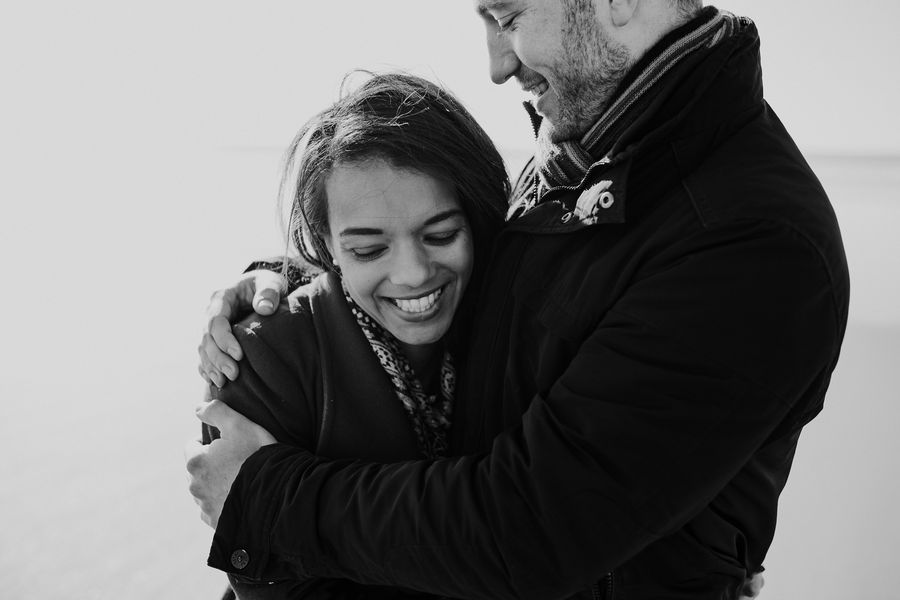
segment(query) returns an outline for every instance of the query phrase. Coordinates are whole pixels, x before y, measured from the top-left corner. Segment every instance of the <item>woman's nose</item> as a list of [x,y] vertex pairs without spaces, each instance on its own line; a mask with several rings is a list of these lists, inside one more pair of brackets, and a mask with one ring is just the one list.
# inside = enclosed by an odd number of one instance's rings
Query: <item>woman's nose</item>
[[403,286],[413,289],[420,288],[431,280],[435,273],[435,267],[426,249],[418,244],[410,244],[397,249],[391,269],[390,280],[394,285]]
[[496,84],[503,84],[518,71],[521,64],[508,39],[502,35],[497,35],[495,31],[487,30],[487,43],[489,59],[489,67],[491,80]]

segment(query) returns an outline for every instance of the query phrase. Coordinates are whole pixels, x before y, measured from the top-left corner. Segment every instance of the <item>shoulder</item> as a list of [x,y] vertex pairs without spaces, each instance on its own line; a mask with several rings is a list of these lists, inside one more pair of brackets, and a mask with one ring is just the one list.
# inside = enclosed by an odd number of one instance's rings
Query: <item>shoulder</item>
[[[717,145],[693,171],[685,176],[683,184],[700,224],[707,232],[703,237],[721,229],[721,234],[730,233],[742,240],[754,238],[769,251],[770,267],[781,271],[805,263],[807,267],[826,272],[839,295],[846,295],[847,279],[847,265],[837,218],[827,195],[818,178],[774,113],[768,107],[763,113]],[[795,258],[797,262],[781,261],[772,255],[779,252]],[[760,264],[759,256],[747,256],[749,263]]]
[[[771,111],[769,108],[715,146],[693,172],[685,177],[685,186],[694,201],[695,207],[704,223],[713,224],[735,220],[758,220],[777,221],[797,229],[816,233],[817,238],[838,235],[835,215],[825,191],[815,174],[791,137]],[[688,141],[681,145],[685,148],[692,142]]]
[[325,280],[324,274],[315,278],[310,282],[300,287],[283,299],[274,314],[266,316],[253,313],[233,325],[234,333],[239,340],[246,339],[255,344],[259,343],[274,347],[292,346],[298,337],[314,333],[316,326],[317,313],[321,312],[320,307],[323,303],[335,303],[333,286]]
[[254,313],[234,325],[233,331],[246,354],[266,355],[276,353],[284,362],[293,363],[301,361],[307,364],[320,362],[322,354],[350,339],[361,335],[355,320],[346,302],[340,280],[332,273],[323,273],[285,298],[274,315],[262,316]]

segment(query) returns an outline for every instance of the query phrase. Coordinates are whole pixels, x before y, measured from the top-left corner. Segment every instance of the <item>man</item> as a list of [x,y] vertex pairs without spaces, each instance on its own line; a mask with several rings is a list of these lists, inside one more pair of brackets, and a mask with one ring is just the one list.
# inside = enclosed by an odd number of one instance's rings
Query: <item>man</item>
[[[532,113],[539,149],[519,179],[480,302],[452,425],[455,459],[389,464],[332,461],[272,442],[267,433],[216,402],[200,410],[205,422],[238,432],[216,449],[191,449],[192,491],[215,529],[210,565],[256,579],[306,576],[343,577],[466,598],[736,598],[748,576],[760,570],[773,536],[778,496],[784,487],[801,428],[820,411],[846,326],[849,286],[846,262],[834,214],[818,181],[762,95],[758,35],[751,22],[687,0],[477,0],[476,7],[486,26],[492,79],[500,84],[512,77],[535,96]],[[236,376],[237,365],[218,350],[234,343],[222,326],[245,302],[277,304],[277,289],[256,274],[216,298],[210,332],[201,348],[204,374],[217,382]]]

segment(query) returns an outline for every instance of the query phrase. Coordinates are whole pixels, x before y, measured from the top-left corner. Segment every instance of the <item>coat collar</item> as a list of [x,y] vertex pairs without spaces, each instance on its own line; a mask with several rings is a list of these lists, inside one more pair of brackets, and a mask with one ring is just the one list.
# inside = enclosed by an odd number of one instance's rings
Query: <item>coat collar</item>
[[[508,216],[510,229],[549,233],[562,233],[590,227],[626,223],[628,184],[635,159],[644,164],[651,154],[656,155],[655,163],[665,154],[664,164],[670,165],[674,175],[687,176],[712,148],[745,120],[740,117],[756,112],[763,106],[758,33],[750,19],[743,19],[741,32],[716,47],[675,69],[658,93],[661,101],[652,105],[645,115],[624,132],[611,155],[593,164],[577,185],[552,187],[542,195],[539,203],[521,214],[524,206],[535,201],[537,191],[535,162],[531,160],[522,174]],[[529,110],[533,125],[537,128],[536,116]]]

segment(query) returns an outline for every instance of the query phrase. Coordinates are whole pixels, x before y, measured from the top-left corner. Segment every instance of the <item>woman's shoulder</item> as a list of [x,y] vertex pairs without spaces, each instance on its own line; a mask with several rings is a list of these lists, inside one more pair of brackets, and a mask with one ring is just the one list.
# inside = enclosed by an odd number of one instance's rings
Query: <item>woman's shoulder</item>
[[253,346],[261,344],[281,353],[286,352],[292,354],[300,351],[305,355],[319,355],[319,339],[340,339],[354,323],[349,308],[346,303],[340,281],[337,277],[329,273],[322,273],[308,283],[296,289],[281,302],[274,314],[265,317],[254,313],[235,324],[233,328],[235,335],[243,346],[245,339]]

